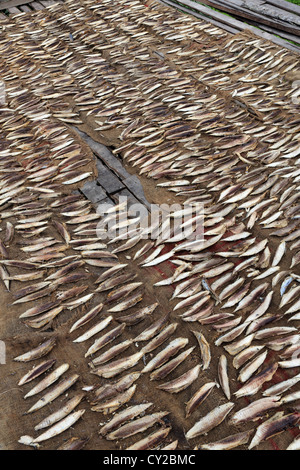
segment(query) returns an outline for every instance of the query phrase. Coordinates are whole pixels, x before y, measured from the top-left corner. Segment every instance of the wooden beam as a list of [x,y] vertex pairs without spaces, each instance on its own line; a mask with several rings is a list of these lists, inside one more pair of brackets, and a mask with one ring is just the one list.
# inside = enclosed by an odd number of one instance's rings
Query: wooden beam
[[284,39],[295,42],[296,43],[300,46],[300,38],[291,34],[278,30],[269,27],[265,25],[259,24],[253,21],[249,20],[249,21],[252,25],[260,28],[266,31],[277,35],[283,38]]
[[[203,15],[208,16],[207,21],[210,21],[209,17],[212,17],[221,23],[231,26],[239,30],[239,31],[248,30],[256,35],[288,49],[299,54],[300,50],[298,46],[292,44],[272,34],[265,32],[260,29],[254,27],[236,19],[222,13],[216,11],[190,0],[181,0],[179,4],[174,2],[170,0],[162,0],[162,2],[169,5],[177,8],[181,8],[181,4],[200,11]],[[189,9],[189,13],[194,15],[193,11]]]
[[[180,4],[171,0],[162,0],[161,4],[162,3],[167,4],[170,6],[178,8],[183,11],[204,20],[222,28],[229,31],[231,30],[234,34],[241,31],[241,28],[231,21],[231,18],[225,15],[221,15],[221,17],[217,17],[217,21],[215,18],[214,11],[210,9],[204,7],[205,9],[204,11],[203,9],[199,10],[203,13],[197,13],[193,11],[189,8],[184,7],[182,4],[188,2],[180,1]],[[191,8],[195,8],[198,10],[197,6]],[[244,23],[240,23],[243,25],[244,27]]]
[[[259,23],[265,24],[272,27],[300,36],[300,28],[290,23],[284,22],[278,20],[274,20],[266,15],[262,15],[252,10],[248,10],[239,6],[241,2],[229,0],[200,0],[204,4],[212,7],[226,12],[234,16],[237,15],[244,18],[244,19],[253,20]],[[182,2],[186,4],[186,1]]]
[[20,6],[19,7],[22,12],[32,12],[32,10],[29,6],[25,5],[22,5]]
[[168,4],[167,5],[178,8],[179,10],[189,14],[193,14],[195,17],[210,23],[232,34],[237,34],[240,30],[228,25],[215,20],[216,19],[210,18],[208,17],[203,14],[195,12],[190,9],[173,2],[170,0],[164,0],[160,3]]
[[0,10],[3,10],[8,9],[14,7],[16,7],[20,5],[24,5],[30,3],[30,1],[22,0],[8,0],[10,1],[6,1],[0,2]]
[[8,12],[11,14],[18,14],[22,12],[16,7],[10,7],[12,8],[7,8]]
[[267,0],[266,3],[273,5],[286,11],[300,15],[300,5],[295,4],[284,0]]
[[39,4],[40,2],[45,8],[54,4],[57,3],[55,0],[40,0]]
[[34,10],[43,10],[44,8],[44,6],[38,2],[31,2],[30,5]]

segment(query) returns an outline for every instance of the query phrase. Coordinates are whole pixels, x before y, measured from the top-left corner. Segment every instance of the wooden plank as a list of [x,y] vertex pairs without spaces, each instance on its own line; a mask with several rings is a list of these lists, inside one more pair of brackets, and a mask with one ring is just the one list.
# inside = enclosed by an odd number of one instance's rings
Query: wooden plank
[[251,21],[251,23],[252,25],[260,28],[266,31],[277,35],[280,36],[285,39],[288,40],[295,42],[300,46],[300,41],[299,37],[293,35],[285,32],[268,27],[269,26],[259,24],[253,21]]
[[223,23],[214,19],[210,17],[205,16],[205,14],[202,14],[198,12],[192,11],[190,9],[176,3],[170,0],[164,0],[159,3],[161,3],[166,4],[173,7],[178,8],[179,10],[189,14],[193,14],[195,17],[203,20],[223,29],[232,34],[236,34],[236,33],[240,32],[240,30],[225,23]]
[[30,5],[34,10],[43,10],[44,8],[44,6],[38,2],[31,2]]
[[101,160],[97,158],[97,160],[96,164],[98,172],[98,176],[97,180],[99,183],[109,195],[110,195],[117,192],[124,188],[124,184],[121,181],[109,168],[105,166]]
[[137,175],[131,175],[131,176],[124,180],[123,181],[124,184],[128,189],[135,197],[138,201],[144,205],[150,210],[151,205],[148,201],[146,197],[144,192],[143,187]]
[[0,10],[3,10],[8,9],[14,7],[16,7],[20,5],[24,5],[30,3],[30,1],[22,0],[11,0],[9,1],[4,1],[0,3]]
[[104,200],[107,196],[107,194],[105,190],[98,184],[97,185],[97,181],[89,181],[79,190],[94,204],[96,204]]
[[[199,11],[205,15],[205,16],[212,17],[217,20],[226,25],[231,25],[239,30],[239,31],[248,30],[256,35],[288,49],[294,52],[299,53],[300,49],[296,46],[287,42],[280,38],[272,34],[263,31],[236,19],[207,7],[194,2],[190,0],[181,0],[180,3],[195,9]],[[177,8],[181,6],[177,5],[179,4],[169,0],[164,0],[162,2]],[[189,10],[190,14],[194,14],[194,11]]]
[[32,8],[31,10],[30,7],[26,5],[22,5],[19,7],[22,12],[32,12]]
[[219,2],[225,5],[230,5],[234,8],[238,7],[242,11],[249,12],[249,15],[253,13],[257,15],[262,19],[265,18],[274,21],[275,23],[279,22],[287,25],[300,26],[300,19],[299,15],[292,13],[282,9],[277,6],[271,5],[263,0],[253,0],[247,3],[243,0],[214,0],[218,3]]
[[286,11],[294,13],[298,15],[300,15],[300,5],[295,4],[284,0],[267,0],[266,3],[273,5],[282,9]]
[[22,12],[16,7],[10,7],[12,8],[7,8],[8,12],[11,14],[19,14]]
[[[123,201],[126,196],[127,200],[127,205],[128,209],[133,205],[139,205],[141,204],[139,200],[138,201],[134,194],[132,194],[128,189],[124,189],[120,191],[111,196],[111,197],[117,205],[118,204]],[[138,213],[137,216],[139,215]]]
[[40,0],[39,4],[40,2],[45,8],[54,4],[57,3],[56,1],[52,0]]
[[[257,21],[259,23],[265,24],[290,33],[300,36],[300,30],[295,24],[294,26],[289,23],[277,20],[275,21],[265,15],[263,16],[252,10],[247,10],[239,6],[239,2],[236,0],[236,2],[226,0],[226,2],[222,0],[202,0],[203,3],[223,11],[232,15],[238,15],[246,19]],[[183,0],[182,3],[187,3],[187,0]]]
[[126,171],[121,162],[106,146],[95,141],[85,133],[81,131],[73,125],[73,128],[80,136],[89,146],[92,150],[105,164],[107,166],[115,172],[119,178],[126,178],[131,175]]

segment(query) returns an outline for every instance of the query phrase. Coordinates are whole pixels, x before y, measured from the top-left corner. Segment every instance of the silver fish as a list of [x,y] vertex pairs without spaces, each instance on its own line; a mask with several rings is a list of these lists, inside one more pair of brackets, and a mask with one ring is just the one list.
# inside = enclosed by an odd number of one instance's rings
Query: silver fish
[[219,359],[218,366],[218,375],[220,384],[225,395],[228,400],[230,400],[231,395],[230,388],[228,372],[228,364],[227,357],[223,354],[222,354]]
[[215,408],[207,414],[194,424],[185,435],[188,440],[196,438],[200,435],[205,434],[216,427],[221,424],[233,408],[235,404],[231,402],[228,402]]
[[157,389],[158,388],[167,392],[172,393],[178,393],[187,388],[198,378],[200,371],[201,367],[200,365],[196,365],[196,366],[186,372],[180,376],[166,383],[158,385]]
[[190,416],[195,410],[198,406],[200,406],[209,395],[213,389],[213,388],[218,385],[214,382],[209,382],[200,387],[200,388],[191,398],[186,404],[186,417]]
[[138,418],[131,422],[123,425],[116,430],[110,433],[105,436],[107,440],[125,439],[138,433],[143,432],[156,423],[166,416],[170,412],[158,412],[150,415],[146,415],[140,418]]
[[247,444],[253,431],[253,430],[246,431],[231,435],[224,438],[218,441],[213,442],[205,444],[202,444],[196,447],[197,450],[204,450],[219,451],[230,450],[237,447],[241,445]]

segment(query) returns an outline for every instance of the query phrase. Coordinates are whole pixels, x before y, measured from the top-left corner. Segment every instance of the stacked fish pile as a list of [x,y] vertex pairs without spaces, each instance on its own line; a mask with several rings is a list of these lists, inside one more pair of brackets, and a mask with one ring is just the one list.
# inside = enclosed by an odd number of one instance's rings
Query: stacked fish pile
[[[300,240],[299,197],[300,160],[298,101],[293,78],[298,70],[298,58],[270,43],[244,33],[233,37],[205,22],[200,22],[154,2],[147,6],[138,0],[104,1],[98,3],[86,0],[57,4],[31,15],[19,15],[0,26],[1,78],[5,85],[5,104],[0,113],[1,135],[0,169],[1,245],[0,275],[7,290],[12,291],[16,308],[31,303],[21,311],[20,319],[33,334],[45,330],[45,341],[15,356],[15,363],[32,364],[19,379],[20,388],[44,375],[25,395],[26,399],[42,393],[25,414],[40,417],[33,431],[44,430],[37,436],[23,435],[18,442],[37,448],[55,437],[96,413],[102,418],[98,448],[111,441],[127,449],[229,449],[244,445],[251,449],[288,428],[297,431],[299,424],[300,337],[299,332],[299,269]],[[203,217],[204,239],[186,239],[176,233],[170,235],[163,220],[154,239],[145,241],[142,231],[128,240],[118,236],[107,242],[100,239],[111,219],[125,210],[118,204],[102,215],[81,194],[69,192],[94,176],[93,156],[69,125],[88,123],[107,143],[114,141],[115,154],[173,199],[192,208],[203,206],[203,213],[192,211],[188,223],[190,236],[199,217]],[[72,351],[87,367],[87,378],[77,373],[61,378],[71,367],[67,361],[52,370],[58,345],[72,343]],[[175,267],[171,276],[156,282],[149,293],[144,273],[167,261]],[[173,287],[167,314],[162,315],[158,297],[169,286]],[[72,389],[76,394],[46,415],[44,408]],[[75,437],[58,448],[80,448],[87,444],[86,438]],[[287,448],[300,448],[297,437]],[[26,283],[26,287],[15,291],[15,283]],[[99,428],[90,425],[90,433],[98,435]],[[263,418],[258,427],[252,423]],[[170,216],[181,217],[181,211]]]

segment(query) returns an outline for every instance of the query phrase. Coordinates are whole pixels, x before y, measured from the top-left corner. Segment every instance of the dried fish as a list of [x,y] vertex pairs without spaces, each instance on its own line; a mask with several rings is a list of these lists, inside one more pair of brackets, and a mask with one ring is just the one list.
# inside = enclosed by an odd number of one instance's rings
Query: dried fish
[[278,412],[269,419],[257,427],[256,432],[248,448],[250,450],[257,446],[263,441],[270,438],[276,434],[278,434],[289,428],[294,427],[299,423],[299,413],[292,413],[285,415],[284,412]]
[[235,405],[231,402],[228,402],[215,408],[202,418],[194,424],[185,435],[187,439],[194,439],[200,435],[205,434],[219,425],[223,422],[227,415],[228,415]]
[[204,450],[219,451],[230,450],[237,447],[241,445],[247,444],[253,431],[253,430],[246,431],[231,435],[218,441],[206,444],[202,444],[196,447],[197,450]]
[[23,376],[18,383],[19,387],[35,379],[48,370],[56,363],[56,359],[52,359],[44,361],[36,366]]
[[118,409],[124,404],[128,402],[133,396],[136,390],[136,383],[129,388],[122,393],[121,393],[109,400],[105,402],[97,404],[91,408],[91,410],[97,412],[101,412],[104,414],[108,414],[112,413]]
[[239,390],[234,393],[237,398],[245,396],[251,396],[257,393],[261,388],[265,382],[270,381],[278,368],[278,364],[275,362],[264,369],[252,378],[242,386]]
[[95,391],[95,402],[91,404],[95,404],[105,398],[109,398],[128,389],[141,375],[139,372],[132,372],[122,377],[118,380],[109,384],[105,384],[101,387]]
[[27,398],[37,394],[44,390],[58,380],[69,368],[69,364],[63,364],[60,366],[42,380],[23,397]]
[[80,410],[72,413],[70,415],[63,419],[41,435],[34,439],[33,440],[31,445],[36,445],[36,444],[52,438],[62,433],[68,429],[72,426],[82,417],[86,410]]
[[218,375],[220,384],[225,395],[228,400],[230,400],[231,395],[230,388],[228,372],[228,362],[226,357],[223,353],[219,358],[218,369]]
[[209,382],[200,387],[200,388],[191,398],[187,403],[186,406],[186,417],[190,416],[195,410],[198,406],[200,406],[209,395],[213,389],[213,388],[218,385],[214,382]]
[[144,431],[159,421],[161,421],[169,412],[158,412],[150,415],[146,415],[131,422],[123,425],[116,430],[106,435],[106,439],[110,440],[123,439]]
[[198,378],[200,371],[201,367],[200,365],[196,365],[196,366],[186,372],[180,376],[166,383],[158,385],[157,389],[158,388],[167,392],[172,393],[178,393],[187,388]]
[[35,348],[20,356],[15,357],[13,361],[22,362],[26,362],[38,359],[45,356],[46,355],[53,349],[56,344],[56,337],[53,337],[39,345]]
[[40,422],[36,425],[34,429],[37,431],[45,428],[51,426],[62,419],[69,415],[68,414],[72,412],[82,400],[85,396],[84,393],[80,393],[69,399],[62,407],[45,418]]
[[202,361],[202,369],[206,371],[209,367],[211,360],[211,353],[210,346],[208,342],[204,336],[203,333],[196,331],[192,331],[196,338],[198,342],[200,349]]
[[108,378],[113,377],[117,375],[123,371],[128,369],[134,367],[144,355],[143,350],[133,354],[129,356],[114,361],[99,367],[98,367],[90,372],[97,375],[100,377]]
[[[151,449],[165,438],[166,438],[171,430],[171,427],[160,428],[159,430],[154,432],[145,438],[126,448],[126,450],[132,451],[145,450]],[[170,450],[166,448],[165,448],[165,450]]]
[[75,374],[74,374],[68,378],[66,378],[59,382],[59,384],[54,387],[32,406],[25,414],[29,414],[35,412],[48,404],[52,402],[59,396],[67,390],[79,379],[79,375]]
[[[159,368],[162,365],[167,362],[169,358],[173,356],[188,343],[188,339],[183,337],[179,337],[169,343],[166,347],[150,360],[148,364],[142,369],[142,373],[151,372],[155,369]],[[142,348],[142,352],[144,355],[144,351]]]
[[85,355],[85,357],[89,357],[88,356],[93,354],[108,344],[122,334],[125,328],[126,324],[122,322],[122,324],[114,328],[105,334],[100,337],[100,338],[96,339],[92,346],[89,348]]
[[256,400],[245,407],[236,412],[230,419],[230,423],[237,425],[250,421],[254,421],[259,419],[265,415],[269,410],[281,406],[281,401],[279,396],[271,396],[267,398],[263,398]]

